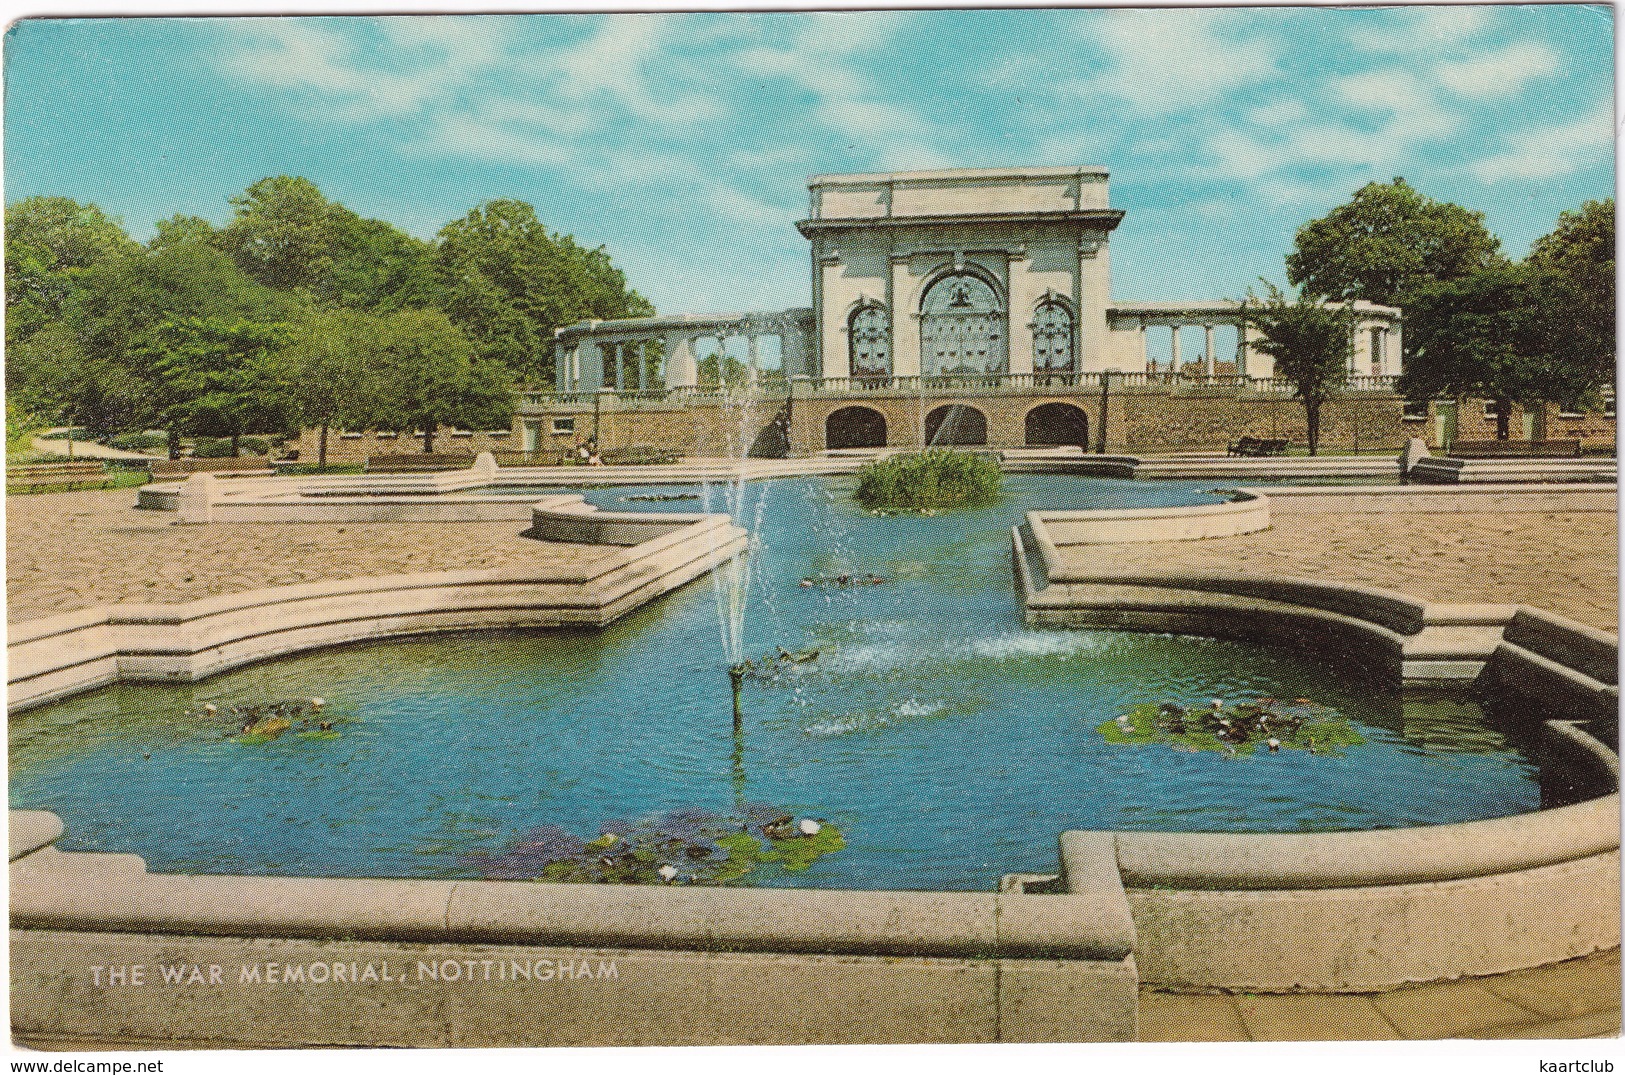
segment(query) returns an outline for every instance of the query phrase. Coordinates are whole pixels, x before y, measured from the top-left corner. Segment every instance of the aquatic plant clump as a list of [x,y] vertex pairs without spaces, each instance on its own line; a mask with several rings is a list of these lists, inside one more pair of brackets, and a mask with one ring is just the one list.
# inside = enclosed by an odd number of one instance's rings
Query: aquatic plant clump
[[859,472],[855,498],[865,509],[876,512],[905,511],[928,512],[945,509],[983,506],[998,500],[1001,488],[1001,473],[995,460],[985,455],[942,449],[929,449],[921,453],[894,456],[867,464]]
[[766,864],[791,873],[805,870],[820,857],[841,850],[846,842],[837,827],[812,818],[797,819],[774,808],[751,803],[737,815],[720,815],[697,809],[679,809],[636,824],[614,821],[600,825],[600,836],[588,842],[552,824],[520,836],[499,853],[472,852],[461,863],[487,879],[524,880],[575,883],[724,885],[737,882]]
[[1271,753],[1288,749],[1303,750],[1313,754],[1340,755],[1344,748],[1361,745],[1366,741],[1345,717],[1335,710],[1303,698],[1287,702],[1267,698],[1228,707],[1212,702],[1208,707],[1187,707],[1175,702],[1145,703],[1112,720],[1101,723],[1096,729],[1108,743],[1123,745],[1163,744],[1180,751],[1215,751],[1230,757],[1250,756],[1262,749]]

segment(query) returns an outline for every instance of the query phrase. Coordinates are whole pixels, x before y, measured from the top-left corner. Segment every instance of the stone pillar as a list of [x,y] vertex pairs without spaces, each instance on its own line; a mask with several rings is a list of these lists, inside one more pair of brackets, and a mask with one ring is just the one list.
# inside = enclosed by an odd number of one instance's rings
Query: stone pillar
[[1012,374],[1031,374],[1034,369],[1035,338],[1031,326],[1037,305],[1044,296],[1032,287],[1031,261],[1024,253],[1010,256],[1008,261],[1007,288],[1009,303],[1007,350],[1007,371]]
[[1147,332],[1147,326],[1143,318],[1136,321],[1136,330],[1139,361],[1140,367],[1147,372],[1152,372],[1153,368],[1149,354]]
[[850,377],[850,354],[845,303],[838,298],[842,293],[839,283],[843,267],[839,259],[825,258],[819,265],[822,277],[819,335],[820,376],[834,378]]
[[1170,372],[1176,374],[1180,371],[1182,359],[1179,330],[1181,326],[1176,322],[1171,325]]
[[1109,244],[1103,234],[1096,238],[1085,238],[1080,244],[1077,265],[1077,369],[1081,372],[1098,372],[1105,369],[1109,361],[1107,310],[1111,302]]
[[1245,351],[1250,376],[1265,379],[1274,377],[1274,359],[1265,352],[1256,351],[1253,345],[1261,338],[1261,332],[1255,326],[1245,326],[1242,331],[1244,339],[1241,346]]
[[1385,374],[1396,376],[1403,372],[1402,324],[1396,321],[1390,324],[1389,331],[1385,333],[1385,341],[1388,351],[1385,363]]
[[816,371],[809,368],[808,355],[808,340],[806,332],[799,322],[790,322],[782,326],[780,337],[783,369],[786,377],[807,376],[816,375]]
[[1204,332],[1204,362],[1206,374],[1210,379],[1216,375],[1215,334],[1215,327],[1212,323],[1203,324]]
[[1349,375],[1358,375],[1369,372],[1370,354],[1370,327],[1365,323],[1356,321],[1353,338],[1348,370]]
[[579,368],[577,388],[585,390],[597,390],[603,386],[603,371],[604,355],[601,346],[589,336],[583,336],[579,339],[577,347]]
[[747,329],[745,333],[747,345],[747,382],[750,387],[754,388],[758,382],[759,370],[758,334],[753,329]]
[[620,342],[611,345],[614,355],[614,361],[615,377],[614,382],[615,390],[619,392],[627,390],[625,362],[625,355],[626,345]]
[[184,524],[199,524],[212,522],[212,506],[217,494],[219,478],[207,472],[193,474],[182,484],[178,502],[179,521]]
[[895,256],[891,262],[891,302],[889,306],[892,330],[891,349],[893,374],[897,376],[916,376],[922,372],[920,329],[913,302],[912,274],[909,259]]
[[1246,326],[1244,320],[1236,323],[1237,336],[1236,371],[1239,376],[1249,376]]
[[667,389],[693,387],[697,384],[697,368],[691,338],[686,332],[669,332],[667,336],[667,354],[665,376],[665,381]]
[[554,366],[555,390],[564,391],[571,387],[569,382],[571,354],[566,348],[561,340],[555,338],[554,347]]

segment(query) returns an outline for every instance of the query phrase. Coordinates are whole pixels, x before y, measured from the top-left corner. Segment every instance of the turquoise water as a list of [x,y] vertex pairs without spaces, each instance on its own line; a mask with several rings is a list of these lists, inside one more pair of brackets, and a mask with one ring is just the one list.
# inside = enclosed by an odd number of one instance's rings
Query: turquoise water
[[[1334,830],[1449,822],[1512,814],[1540,806],[1535,764],[1512,738],[1468,700],[1408,700],[1363,676],[1354,653],[1329,663],[1273,648],[1191,637],[1023,627],[1012,590],[1008,529],[1030,505],[1060,508],[1211,501],[1201,482],[1142,483],[1052,475],[1010,475],[999,505],[932,518],[867,516],[850,501],[851,479],[784,479],[747,485],[734,511],[758,530],[744,625],[745,654],[818,648],[818,660],[744,689],[744,732],[735,743],[714,581],[701,580],[601,630],[486,632],[350,646],[279,660],[182,686],[118,686],[15,716],[11,728],[11,805],[57,811],[68,825],[62,848],[136,852],[156,871],[349,876],[469,876],[468,852],[497,852],[522,833],[549,824],[592,838],[602,823],[691,807],[726,813],[745,800],[832,820],[849,843],[802,873],[761,876],[762,883],[822,887],[988,890],[1004,872],[1054,869],[1056,834],[1067,828],[1262,831]],[[1341,758],[1294,752],[1245,758],[1106,744],[1094,727],[1144,701],[1307,697],[1344,711],[1368,739]],[[183,716],[186,708],[323,695],[342,735],[334,740],[283,738],[254,747],[227,741],[227,721]],[[638,502],[623,497],[684,487],[615,487],[582,491],[601,508],[685,511],[730,507],[719,489],[702,501]],[[848,572],[884,575],[884,585],[800,588],[799,578]]]

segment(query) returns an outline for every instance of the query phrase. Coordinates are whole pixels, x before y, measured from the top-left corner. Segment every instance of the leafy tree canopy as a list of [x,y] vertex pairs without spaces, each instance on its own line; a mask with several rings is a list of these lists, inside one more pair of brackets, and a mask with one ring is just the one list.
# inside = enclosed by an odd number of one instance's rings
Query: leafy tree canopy
[[275,176],[262,179],[231,200],[236,215],[214,239],[245,272],[264,285],[278,290],[304,292],[318,305],[392,309],[433,299],[430,246],[383,221],[364,218],[342,205],[328,201],[313,182],[302,177]]
[[1245,310],[1246,324],[1257,329],[1262,336],[1250,345],[1273,358],[1275,376],[1291,381],[1295,396],[1305,403],[1310,455],[1318,452],[1320,407],[1333,397],[1345,380],[1352,353],[1355,322],[1352,310],[1346,306],[1331,306],[1305,292],[1292,301],[1276,286],[1265,280],[1266,293],[1262,300],[1250,296]]
[[549,383],[553,373],[553,329],[588,318],[607,319],[650,315],[655,309],[626,282],[603,248],[590,249],[579,246],[571,236],[548,233],[529,203],[494,199],[441,229],[434,257],[448,315],[473,340],[481,357],[500,363],[520,379],[535,383]]
[[237,441],[245,432],[283,431],[296,419],[292,367],[280,357],[293,334],[289,325],[218,317],[182,317],[167,318],[158,324],[146,343],[166,428],[192,434],[232,438],[234,455]]
[[[1400,387],[1412,399],[1441,395],[1478,396],[1504,402],[1581,401],[1613,377],[1612,320],[1605,326],[1578,321],[1573,313],[1586,302],[1574,280],[1535,263],[1484,270],[1465,279],[1432,285],[1413,296],[1407,321],[1409,354]],[[1498,435],[1506,436],[1506,408],[1501,407]]]
[[1484,227],[1483,214],[1424,196],[1398,177],[1390,184],[1367,183],[1348,203],[1299,228],[1294,249],[1286,258],[1288,282],[1310,294],[1337,300],[1361,299],[1385,305],[1407,306],[1409,297],[1425,284],[1459,279],[1479,270],[1505,264],[1497,238]]
[[138,247],[118,222],[92,204],[84,205],[65,197],[33,196],[6,207],[5,280],[8,345],[19,342],[59,317],[80,273],[101,261],[133,252]]
[[366,426],[403,432],[421,432],[425,451],[432,451],[434,435],[441,426],[454,425],[469,428],[506,428],[511,421],[514,403],[507,372],[495,363],[477,357],[472,343],[441,310],[402,310],[382,320],[377,341],[377,363],[373,370],[378,392],[373,419]]

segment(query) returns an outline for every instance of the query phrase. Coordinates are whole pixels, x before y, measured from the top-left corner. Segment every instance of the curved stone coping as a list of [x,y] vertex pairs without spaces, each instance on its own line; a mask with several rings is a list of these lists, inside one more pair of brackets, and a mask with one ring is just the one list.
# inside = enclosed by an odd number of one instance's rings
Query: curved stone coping
[[1610,458],[1512,458],[1462,459],[1425,455],[1412,462],[1409,473],[1412,480],[1431,483],[1576,482],[1617,482],[1617,460]]
[[269,588],[170,605],[129,604],[79,611],[11,625],[7,647],[10,706],[15,710],[121,680],[191,681],[250,662],[343,642],[462,629],[603,624],[694,578],[745,549],[746,533],[723,515],[711,515],[591,561],[561,566],[419,573]]
[[1600,484],[1540,485],[1528,483],[1483,483],[1465,486],[1428,485],[1271,486],[1262,490],[1249,490],[1268,494],[1273,515],[1328,513],[1344,514],[1395,513],[1420,514],[1474,512],[1617,512],[1617,486]]
[[1064,896],[982,893],[590,885],[508,881],[301,878],[148,874],[138,856],[71,853],[46,848],[17,860],[12,867],[11,920],[13,928],[225,936],[519,944],[698,951],[811,953],[982,958],[1125,959],[1134,949],[1134,928],[1122,888]]
[[1027,524],[1048,561],[1058,563],[1056,549],[1064,545],[1188,540],[1239,535],[1265,529],[1271,525],[1271,506],[1269,498],[1256,492],[1238,491],[1235,499],[1221,503],[1189,506],[1074,510],[1060,511],[1037,510],[1026,513]]
[[[1415,635],[1428,624],[1430,604],[1396,592],[1372,586],[1284,576],[1265,577],[1218,572],[1117,574],[1108,576],[1062,564],[1056,556],[1053,543],[1047,550],[1041,541],[1035,544],[1044,557],[1043,572],[1052,586],[1076,584],[1208,593],[1273,602],[1282,606],[1297,606],[1335,613],[1384,628],[1399,635]],[[1458,623],[1464,614],[1468,623],[1496,621],[1502,606],[1461,606],[1466,612],[1445,618]],[[1055,601],[1066,601],[1073,595],[1063,592],[1055,594]]]
[[9,859],[14,860],[54,843],[63,834],[64,828],[59,816],[46,811],[24,810],[11,810],[9,814]]
[[[1573,805],[1489,820],[1398,829],[1321,833],[1189,833],[1117,832],[1117,856],[1125,887],[1243,890],[1349,888],[1454,880],[1527,870],[1618,850],[1620,846],[1620,799],[1618,792]],[[1062,833],[1063,862],[1067,845],[1078,834]]]
[[532,525],[526,535],[540,539],[574,543],[620,545],[635,545],[706,520],[729,519],[729,515],[716,513],[682,513],[619,511],[606,511],[586,502],[580,495],[562,495],[544,498],[531,506]]

